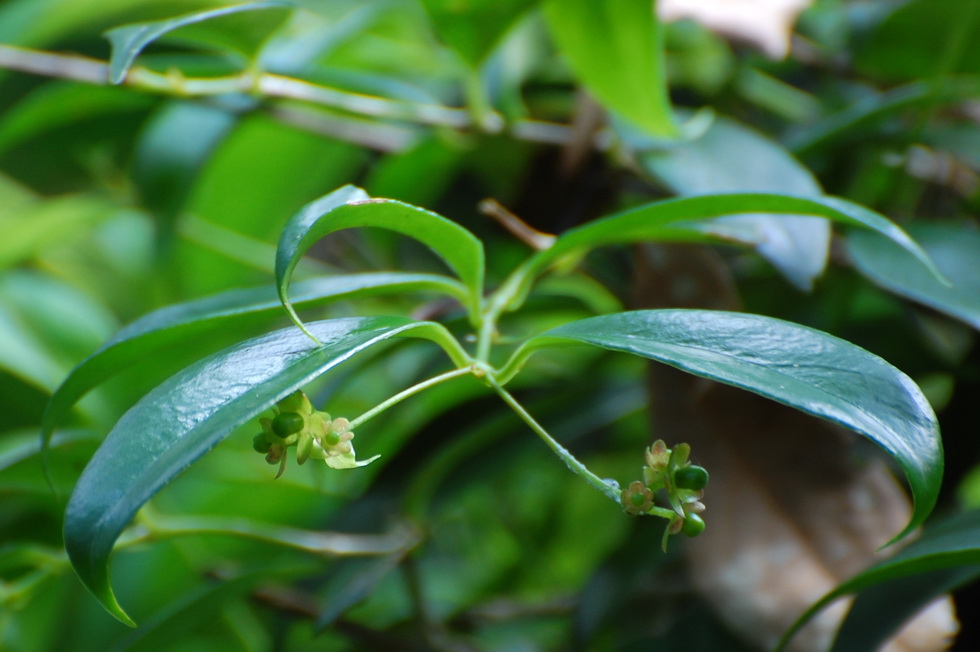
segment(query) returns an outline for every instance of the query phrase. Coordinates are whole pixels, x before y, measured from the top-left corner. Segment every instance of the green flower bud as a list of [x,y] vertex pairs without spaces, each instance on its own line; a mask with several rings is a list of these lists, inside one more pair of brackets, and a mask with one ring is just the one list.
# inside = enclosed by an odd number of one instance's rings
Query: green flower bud
[[703,467],[695,465],[690,465],[678,469],[674,474],[674,483],[678,488],[696,491],[704,489],[708,482],[709,478],[708,472]]
[[252,442],[253,448],[257,453],[265,454],[270,451],[272,444],[263,432],[254,437]]
[[300,414],[293,412],[282,412],[274,417],[271,424],[271,428],[274,434],[283,439],[293,434],[300,432],[305,426],[305,420]]
[[705,528],[705,522],[698,514],[688,513],[685,517],[681,530],[685,536],[692,537],[692,538],[698,536]]

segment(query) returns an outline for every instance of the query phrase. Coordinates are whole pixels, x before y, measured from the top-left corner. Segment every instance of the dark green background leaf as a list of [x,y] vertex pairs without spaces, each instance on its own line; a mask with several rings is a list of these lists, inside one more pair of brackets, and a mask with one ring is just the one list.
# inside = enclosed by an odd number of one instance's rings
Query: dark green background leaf
[[[812,173],[780,145],[757,132],[731,119],[716,117],[707,131],[696,138],[638,153],[639,162],[657,179],[675,193],[682,195],[696,195],[731,192],[774,192],[794,195],[819,197],[823,192]],[[823,273],[829,252],[830,224],[824,219],[808,216],[750,214],[719,218],[718,229],[723,234],[728,226],[756,231],[756,250],[776,266],[793,284],[804,290],[810,290],[814,279]]]
[[[976,510],[955,516],[945,522],[927,528],[923,535],[892,558],[874,566],[843,583],[825,596],[807,610],[784,635],[777,649],[781,650],[791,639],[795,632],[826,606],[841,597],[890,580],[899,579],[922,573],[980,564],[980,511]],[[943,583],[948,577],[936,576]]]
[[908,231],[930,256],[951,285],[946,287],[920,266],[910,262],[908,253],[892,242],[873,233],[856,231],[847,237],[847,248],[856,268],[877,284],[899,295],[930,307],[958,319],[980,330],[980,231],[963,228],[954,224],[913,224],[908,227]]

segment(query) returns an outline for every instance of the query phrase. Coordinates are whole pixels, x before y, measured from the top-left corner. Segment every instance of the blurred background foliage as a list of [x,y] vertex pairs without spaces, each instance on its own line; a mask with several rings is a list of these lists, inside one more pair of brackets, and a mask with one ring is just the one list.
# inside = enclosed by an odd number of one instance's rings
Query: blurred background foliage
[[[881,355],[917,380],[941,415],[948,469],[939,516],[980,507],[980,355],[976,346],[980,266],[976,213],[980,203],[980,13],[974,0],[818,0],[800,17],[789,58],[774,61],[687,20],[666,25],[666,73],[678,117],[653,139],[622,116],[657,114],[664,106],[631,106],[614,81],[595,95],[622,114],[607,121],[598,103],[579,90],[577,77],[657,74],[638,56],[635,70],[582,69],[571,33],[556,26],[557,3],[426,0],[299,0],[295,5],[242,12],[179,28],[148,45],[137,64],[181,79],[265,70],[385,103],[376,113],[247,92],[194,98],[124,86],[92,85],[0,68],[0,631],[0,648],[27,652],[109,650],[552,649],[743,650],[686,580],[678,549],[659,553],[660,521],[626,518],[566,470],[475,382],[440,386],[381,416],[358,441],[381,461],[351,474],[295,467],[281,479],[251,451],[251,430],[229,439],[156,498],[113,561],[117,593],[142,625],[126,631],[89,598],[66,564],[60,534],[65,497],[104,433],[144,393],[187,363],[274,323],[257,319],[251,331],[213,330],[138,362],[88,396],[53,445],[54,495],[41,475],[37,434],[46,399],[70,369],[124,324],[156,308],[229,289],[270,284],[276,239],[284,221],[304,203],[345,183],[435,210],[470,228],[488,243],[491,285],[525,255],[528,247],[476,209],[481,199],[492,196],[538,230],[556,233],[615,209],[675,194],[747,190],[842,195],[901,222],[944,265],[958,265],[972,282],[941,296],[869,235],[837,237],[826,275],[818,253],[722,251],[748,311],[785,318],[834,333]],[[572,349],[518,379],[527,406],[601,476],[630,477],[652,437],[641,362]],[[0,4],[0,43],[109,60],[106,29],[225,5],[207,0],[3,0]],[[631,252],[607,250],[589,257],[584,268],[609,290],[576,273],[551,279],[507,330],[524,334],[633,302]],[[437,352],[420,345],[363,356],[318,381],[310,395],[334,414],[357,414],[431,372]],[[299,269],[303,277],[340,270],[439,269],[427,252],[406,240],[366,230],[330,238]],[[265,541],[231,536],[233,518],[310,530],[402,536],[388,555],[339,559]],[[320,315],[406,314],[418,297],[389,297],[317,309]],[[957,595],[964,650],[976,644],[977,591],[967,584]],[[688,141],[667,148],[662,138],[687,129]],[[441,316],[448,308],[435,300],[423,312]],[[445,108],[427,117],[417,107]]]

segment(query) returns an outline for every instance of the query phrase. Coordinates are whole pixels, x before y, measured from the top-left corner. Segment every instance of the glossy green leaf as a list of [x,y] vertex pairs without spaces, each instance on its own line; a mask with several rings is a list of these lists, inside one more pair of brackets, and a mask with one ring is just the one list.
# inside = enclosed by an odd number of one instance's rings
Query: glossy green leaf
[[[641,165],[674,193],[681,195],[697,195],[728,192],[774,192],[813,197],[820,197],[824,193],[812,173],[789,154],[782,146],[759,133],[731,119],[718,117],[705,132],[696,138],[639,152],[637,158]],[[757,251],[779,269],[790,282],[804,290],[810,290],[814,279],[823,273],[829,253],[830,225],[826,220],[810,216],[772,215],[762,213],[720,218],[724,223],[721,228],[736,228],[754,231]]]
[[309,328],[323,344],[316,346],[301,332],[292,327],[249,340],[197,362],[155,388],[121,418],[82,473],[67,506],[64,531],[66,549],[79,578],[108,611],[125,624],[134,624],[115,599],[109,580],[107,563],[115,541],[139,508],[167,484],[236,429],[294,391],[364,349],[394,337],[414,336],[438,342],[462,366],[467,360],[443,326],[395,317],[375,317],[330,320],[311,323]]
[[462,2],[455,0],[421,0],[426,9],[440,37],[451,47],[472,67],[478,67],[492,51],[506,31],[524,11],[534,4],[534,0],[469,0]]
[[747,390],[848,428],[877,443],[894,458],[908,478],[915,504],[911,521],[895,540],[923,523],[935,504],[943,474],[942,446],[935,414],[923,394],[911,379],[882,359],[854,345],[817,330],[777,319],[741,313],[697,310],[645,310],[595,317],[563,325],[529,340],[500,373],[501,383],[512,377],[531,353],[544,347],[580,342],[650,358],[693,374]]
[[555,40],[581,82],[607,107],[652,135],[670,139],[677,134],[669,101],[665,71],[662,27],[655,15],[654,3],[649,0],[620,0],[605,2],[590,0],[551,0],[544,4],[545,16]]
[[[93,387],[142,358],[153,355],[190,337],[197,337],[208,331],[238,327],[258,317],[274,315],[281,312],[281,305],[272,287],[233,290],[187,303],[168,306],[148,314],[123,328],[96,351],[76,366],[53,394],[44,416],[41,438],[46,442],[59,424],[64,422],[75,403]],[[308,280],[296,283],[294,295],[295,306],[308,307],[340,300],[392,292],[440,292],[462,299],[466,291],[455,279],[431,274],[382,273],[361,274]]]
[[429,211],[394,200],[370,198],[362,189],[347,185],[305,206],[286,225],[280,238],[276,260],[276,280],[280,298],[294,320],[302,328],[288,295],[288,287],[293,270],[301,257],[317,240],[333,232],[353,227],[373,227],[391,230],[407,235],[425,244],[441,257],[460,278],[468,289],[464,305],[474,320],[479,315],[484,271],[484,251],[481,243],[472,233],[443,217]]
[[[801,627],[824,608],[841,597],[890,580],[896,580],[923,573],[980,564],[980,511],[976,510],[962,514],[936,526],[926,528],[922,536],[893,557],[862,572],[838,586],[808,609],[783,636],[777,650],[783,649]],[[941,582],[945,579],[937,576]]]
[[114,84],[121,83],[138,55],[147,45],[169,32],[179,28],[211,19],[240,12],[274,8],[281,8],[291,6],[280,0],[263,0],[258,2],[246,3],[191,13],[165,20],[122,26],[109,31],[105,34],[113,47],[110,62],[110,81]]
[[952,224],[931,224],[909,225],[908,231],[931,257],[951,285],[946,286],[919,266],[910,263],[908,253],[893,242],[872,233],[855,232],[848,235],[847,249],[856,268],[877,284],[897,294],[959,319],[980,331],[980,232]]
[[566,257],[583,255],[598,246],[642,241],[723,242],[757,245],[760,234],[752,228],[742,228],[737,224],[703,221],[710,218],[737,214],[756,213],[821,216],[833,221],[876,231],[899,245],[920,261],[924,268],[942,280],[941,274],[927,254],[899,227],[883,216],[864,207],[836,197],[801,197],[790,195],[751,193],[685,197],[652,203],[603,218],[563,233],[550,248],[538,253],[530,259],[521,272],[526,284],[535,276]]

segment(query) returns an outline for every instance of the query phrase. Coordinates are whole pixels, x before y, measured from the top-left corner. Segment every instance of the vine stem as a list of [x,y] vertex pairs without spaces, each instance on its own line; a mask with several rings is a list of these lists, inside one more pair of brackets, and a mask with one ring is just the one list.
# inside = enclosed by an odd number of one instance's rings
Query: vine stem
[[490,375],[486,375],[486,379],[499,396],[513,409],[566,465],[572,472],[580,476],[591,486],[604,494],[618,505],[622,506],[620,489],[615,485],[602,479],[593,473],[558,442],[527,412],[525,408]]
[[410,387],[387,399],[351,421],[349,426],[351,430],[361,425],[402,401],[426,389],[451,379],[469,374],[474,374],[474,368],[469,366],[455,369],[433,377]]
[[[518,139],[534,142],[564,144],[573,137],[568,125],[528,119],[520,119],[505,123],[504,118],[486,103],[478,88],[468,88],[472,100],[481,104],[472,111],[463,108],[398,100],[350,92],[279,74],[250,70],[238,74],[212,78],[185,77],[178,73],[161,73],[138,66],[129,69],[120,85],[143,91],[180,97],[205,97],[246,92],[263,98],[293,100],[338,109],[363,117],[407,122],[412,124],[463,130],[488,131],[492,133],[506,132]],[[0,68],[102,86],[110,86],[110,65],[105,61],[78,55],[52,52],[0,43]],[[392,140],[406,147],[414,141],[410,132],[396,131],[398,126],[381,123],[353,125],[334,118],[300,114],[285,106],[276,108],[273,114],[315,131],[324,129],[334,136],[343,138],[356,125],[355,142],[387,151],[393,149]],[[470,87],[477,80],[466,80]],[[481,121],[474,121],[474,111]]]

